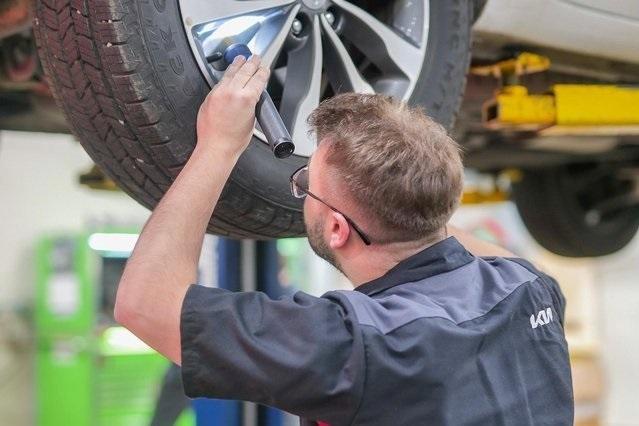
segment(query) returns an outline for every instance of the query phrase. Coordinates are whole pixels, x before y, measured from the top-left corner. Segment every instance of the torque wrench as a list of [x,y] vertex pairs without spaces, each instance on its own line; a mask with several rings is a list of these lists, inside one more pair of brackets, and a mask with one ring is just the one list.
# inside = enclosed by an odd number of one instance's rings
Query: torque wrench
[[[289,132],[284,123],[268,92],[265,90],[261,95],[256,107],[256,118],[276,158],[284,159],[290,156],[294,153],[295,147]],[[231,45],[226,48],[223,54],[217,53],[206,59],[210,62],[217,61],[223,59],[225,63],[225,68],[229,66],[237,56],[244,56],[247,60],[252,54],[251,50],[245,44],[237,43]]]

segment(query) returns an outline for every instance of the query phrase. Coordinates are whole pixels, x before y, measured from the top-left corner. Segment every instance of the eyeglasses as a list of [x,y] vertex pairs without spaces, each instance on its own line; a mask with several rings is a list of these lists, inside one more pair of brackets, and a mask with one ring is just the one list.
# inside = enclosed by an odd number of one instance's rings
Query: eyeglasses
[[301,199],[305,198],[307,195],[322,203],[334,211],[342,215],[350,226],[351,226],[360,237],[366,246],[371,245],[371,241],[349,217],[334,207],[324,201],[309,191],[309,181],[308,164],[295,171],[290,178],[290,184],[291,194],[295,197]]

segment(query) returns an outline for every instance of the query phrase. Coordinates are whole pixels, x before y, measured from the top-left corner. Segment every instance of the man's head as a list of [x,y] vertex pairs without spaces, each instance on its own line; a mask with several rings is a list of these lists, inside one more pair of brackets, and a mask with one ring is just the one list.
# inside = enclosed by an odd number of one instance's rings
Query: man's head
[[[407,242],[433,242],[442,236],[446,224],[459,203],[463,181],[463,169],[458,146],[447,134],[443,128],[425,115],[423,111],[382,95],[343,94],[323,102],[309,118],[310,129],[316,134],[319,145],[309,164],[309,189],[319,200],[308,196],[305,205],[305,219],[310,242],[318,254],[341,269],[340,251],[357,247],[360,251],[371,247]],[[366,246],[354,230],[353,223],[371,240],[372,246]]]

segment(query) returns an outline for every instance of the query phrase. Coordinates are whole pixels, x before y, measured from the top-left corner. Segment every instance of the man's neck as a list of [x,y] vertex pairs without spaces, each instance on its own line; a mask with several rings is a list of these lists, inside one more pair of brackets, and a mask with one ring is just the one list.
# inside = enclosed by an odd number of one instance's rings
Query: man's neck
[[390,270],[406,259],[420,252],[446,238],[446,234],[442,234],[430,239],[411,242],[394,243],[378,246],[372,245],[366,250],[351,258],[346,261],[341,262],[342,271],[351,282],[354,288],[383,276]]

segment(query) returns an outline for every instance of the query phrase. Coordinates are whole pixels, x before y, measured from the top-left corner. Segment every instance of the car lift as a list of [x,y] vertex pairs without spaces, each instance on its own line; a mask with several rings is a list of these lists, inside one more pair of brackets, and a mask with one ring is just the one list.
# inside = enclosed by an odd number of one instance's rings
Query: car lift
[[500,62],[494,65],[472,67],[471,73],[484,76],[493,76],[505,83],[492,99],[486,102],[483,109],[483,117],[486,127],[493,129],[536,131],[543,135],[602,135],[639,134],[639,87],[622,86],[601,84],[554,84],[548,93],[530,94],[527,88],[519,83],[520,77],[529,74],[550,70],[550,59],[531,53],[523,53],[515,58]]
[[[559,136],[630,136],[639,135],[639,86],[624,86],[604,84],[554,84],[548,92],[531,94],[521,82],[523,76],[546,71],[551,68],[551,61],[546,57],[531,53],[524,52],[515,57],[489,65],[473,66],[470,71],[474,75],[497,78],[501,86],[492,97],[483,104],[482,117],[485,128],[497,131],[533,133],[536,137]],[[462,204],[474,204],[505,201],[509,198],[507,191],[500,189],[500,185],[495,184],[490,188],[466,188],[462,200]],[[520,171],[511,169],[504,172],[507,178],[517,182]]]

